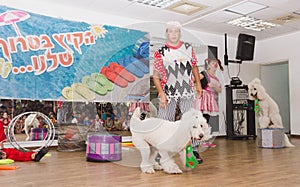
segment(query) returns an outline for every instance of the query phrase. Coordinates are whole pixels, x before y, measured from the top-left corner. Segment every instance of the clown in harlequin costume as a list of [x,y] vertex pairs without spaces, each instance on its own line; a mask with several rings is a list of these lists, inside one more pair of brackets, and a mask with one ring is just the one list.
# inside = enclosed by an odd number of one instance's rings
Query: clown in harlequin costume
[[154,65],[153,80],[155,85],[157,89],[160,100],[160,108],[158,112],[158,117],[168,120],[173,121],[175,120],[175,114],[176,104],[180,107],[181,112],[183,113],[187,111],[193,107],[194,95],[194,79],[196,83],[195,87],[197,92],[200,94],[202,93],[202,89],[200,83],[197,65],[197,59],[191,44],[180,41],[181,33],[181,28],[180,23],[176,22],[168,22],[166,32],[167,40],[166,44],[157,50],[154,55]]
[[[184,113],[194,106],[194,89],[200,96],[202,93],[197,65],[197,58],[191,44],[180,41],[181,35],[181,26],[179,22],[172,21],[167,23],[166,32],[167,42],[154,53],[154,61],[153,82],[158,92],[159,100],[158,118],[160,118],[171,121],[175,121],[176,106],[178,106],[181,112]],[[196,85],[193,85],[195,81]],[[201,159],[199,155],[199,160]]]

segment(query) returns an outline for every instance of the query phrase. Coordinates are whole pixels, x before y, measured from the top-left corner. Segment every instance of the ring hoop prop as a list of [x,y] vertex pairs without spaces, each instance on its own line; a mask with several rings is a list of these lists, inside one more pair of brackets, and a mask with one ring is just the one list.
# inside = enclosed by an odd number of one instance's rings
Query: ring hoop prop
[[[55,129],[54,125],[50,119],[45,115],[43,113],[37,112],[32,112],[26,112],[19,115],[13,118],[9,125],[8,124],[7,132],[6,137],[7,135],[7,139],[13,147],[19,150],[27,152],[30,151],[37,151],[44,147],[49,147],[53,143],[55,136]],[[34,114],[39,117],[43,119],[44,122],[47,126],[47,132],[46,136],[42,139],[43,144],[42,146],[34,150],[30,150],[26,148],[21,146],[16,139],[14,132],[14,128],[16,123],[20,119],[22,119],[24,115],[29,116],[30,114]]]

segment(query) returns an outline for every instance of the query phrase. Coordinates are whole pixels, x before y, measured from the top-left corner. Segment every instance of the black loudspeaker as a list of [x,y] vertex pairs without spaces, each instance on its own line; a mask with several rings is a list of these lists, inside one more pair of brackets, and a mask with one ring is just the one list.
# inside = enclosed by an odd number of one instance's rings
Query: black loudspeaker
[[255,36],[248,35],[244,34],[239,34],[238,41],[236,56],[236,59],[243,60],[253,60],[254,51],[255,41]]

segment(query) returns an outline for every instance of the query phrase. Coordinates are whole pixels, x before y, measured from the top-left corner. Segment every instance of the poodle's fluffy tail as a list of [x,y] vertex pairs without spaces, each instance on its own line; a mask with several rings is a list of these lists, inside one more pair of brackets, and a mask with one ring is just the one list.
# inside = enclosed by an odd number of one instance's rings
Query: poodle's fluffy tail
[[295,147],[293,144],[292,145],[287,135],[285,133],[284,135],[284,139],[285,147]]

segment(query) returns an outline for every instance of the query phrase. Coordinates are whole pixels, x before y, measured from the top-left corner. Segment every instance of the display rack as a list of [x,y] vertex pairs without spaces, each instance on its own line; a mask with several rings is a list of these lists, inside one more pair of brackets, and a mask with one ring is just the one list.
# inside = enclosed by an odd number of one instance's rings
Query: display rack
[[255,119],[254,106],[254,102],[248,99],[248,89],[247,85],[226,85],[226,115],[227,129],[226,127],[227,138],[232,139],[247,139],[251,138],[256,139],[255,126]]

